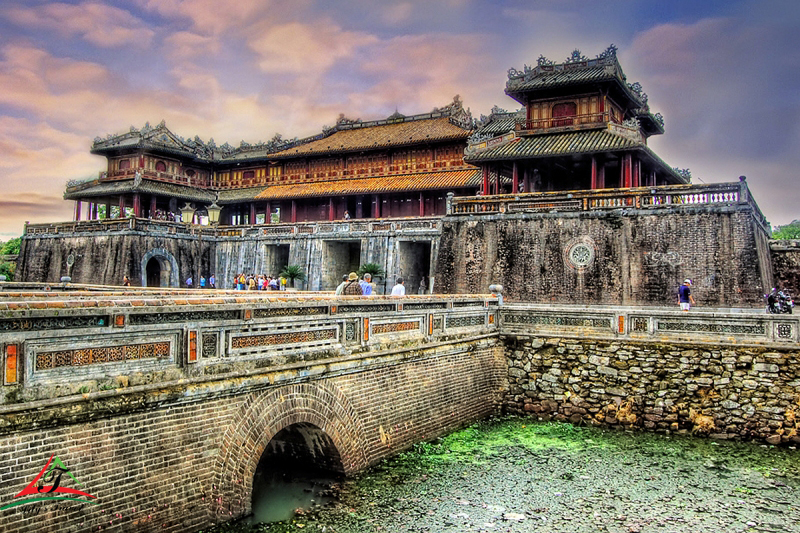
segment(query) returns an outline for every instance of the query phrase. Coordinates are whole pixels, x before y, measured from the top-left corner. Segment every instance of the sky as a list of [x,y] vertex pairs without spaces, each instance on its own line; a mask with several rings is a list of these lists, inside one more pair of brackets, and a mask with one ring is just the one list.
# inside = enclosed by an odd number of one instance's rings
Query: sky
[[341,0],[139,0],[52,2],[3,0],[0,9],[0,241],[21,235],[24,223],[71,221],[74,203],[62,199],[67,180],[92,178],[105,168],[105,158],[89,154],[93,139],[164,121],[175,134],[234,145],[267,141],[277,133],[286,138],[310,136],[335,123],[339,114],[364,120],[383,119],[397,110],[404,114],[424,113],[450,103],[457,93],[476,119],[496,105],[511,110],[519,106],[503,93],[508,69],[534,65],[540,55],[561,63],[576,49],[593,58],[613,43],[629,82],[641,82],[653,112],[664,115],[666,134],[650,138],[649,146],[671,166],[691,169],[694,183],[733,182],[743,174],[759,206],[774,227],[800,218],[800,52],[795,35],[800,31],[800,3],[796,0]]

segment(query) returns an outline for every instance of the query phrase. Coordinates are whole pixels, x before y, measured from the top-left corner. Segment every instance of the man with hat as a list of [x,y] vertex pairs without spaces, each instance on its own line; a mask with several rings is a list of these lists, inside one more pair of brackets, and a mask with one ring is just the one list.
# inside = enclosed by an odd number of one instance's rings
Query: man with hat
[[361,286],[359,282],[358,276],[355,272],[351,272],[348,277],[348,282],[344,287],[342,291],[342,295],[362,295],[363,293]]
[[695,304],[695,302],[691,294],[690,285],[691,287],[692,283],[690,279],[685,279],[683,283],[679,289],[678,302],[680,306],[683,311],[689,311],[690,307]]

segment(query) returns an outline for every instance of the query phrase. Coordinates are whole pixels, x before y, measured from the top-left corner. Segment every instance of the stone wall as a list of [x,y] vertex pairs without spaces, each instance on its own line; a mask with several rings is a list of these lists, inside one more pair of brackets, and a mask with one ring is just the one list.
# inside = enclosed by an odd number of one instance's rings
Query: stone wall
[[550,212],[525,214],[507,213],[486,215],[472,214],[445,218],[436,268],[437,280],[436,291],[444,293],[473,292],[486,289],[492,283],[501,283],[511,301],[574,303],[581,304],[672,305],[677,301],[677,288],[686,277],[693,280],[692,292],[699,305],[718,307],[750,306],[762,302],[765,289],[773,282],[766,233],[756,221],[750,204],[735,204],[731,206],[674,207],[655,210],[629,208],[602,211]]
[[19,407],[5,407],[0,438],[0,467],[2,486],[0,505],[12,503],[16,493],[27,486],[55,453],[82,485],[80,489],[96,497],[97,505],[70,502],[29,504],[0,512],[0,528],[3,532],[80,531],[190,532],[249,513],[253,476],[258,461],[268,442],[278,431],[293,424],[309,424],[323,430],[332,439],[347,473],[359,470],[424,439],[441,435],[498,410],[505,362],[497,339],[485,338],[416,350],[395,349],[369,359],[329,363],[310,373],[304,369],[284,369],[250,377],[197,383],[184,382],[130,390],[97,391],[79,400],[39,402],[35,412]]
[[683,433],[688,432],[722,438],[765,439],[768,443],[799,442],[800,419],[795,416],[800,407],[800,352],[793,347],[745,346],[682,342],[665,343],[564,336],[540,336],[516,335],[506,337],[509,389],[506,406],[509,412],[576,423]]
[[781,289],[788,289],[796,299],[800,296],[800,240],[774,240],[770,242],[771,257],[774,273],[774,286]]
[[332,291],[341,281],[342,276],[366,263],[376,263],[386,272],[386,277],[375,280],[378,294],[383,294],[386,287],[390,290],[397,276],[405,277],[416,291],[422,276],[431,279],[437,250],[440,216],[415,219],[249,226],[213,228],[142,219],[120,219],[28,226],[22,241],[17,281],[57,283],[63,276],[70,276],[74,283],[121,285],[124,276],[128,276],[134,286],[146,285],[146,264],[153,256],[161,263],[161,271],[170,271],[162,286],[179,287],[191,275],[197,284],[201,276],[215,275],[218,288],[233,288],[233,277],[239,273],[276,275],[288,264],[301,266],[308,279],[298,284],[298,289]]

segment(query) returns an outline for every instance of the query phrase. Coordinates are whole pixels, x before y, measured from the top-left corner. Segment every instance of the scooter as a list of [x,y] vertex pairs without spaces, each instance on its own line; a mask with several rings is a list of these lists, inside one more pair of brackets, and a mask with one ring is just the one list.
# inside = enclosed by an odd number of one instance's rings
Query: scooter
[[767,302],[766,312],[772,314],[792,314],[794,305],[793,300],[787,291],[773,289],[769,295],[765,295]]

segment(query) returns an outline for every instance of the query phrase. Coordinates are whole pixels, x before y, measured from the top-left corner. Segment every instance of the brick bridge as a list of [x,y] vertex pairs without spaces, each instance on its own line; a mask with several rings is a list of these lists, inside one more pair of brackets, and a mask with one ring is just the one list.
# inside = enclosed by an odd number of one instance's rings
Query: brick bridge
[[23,500],[21,493],[55,454],[97,503],[51,502],[21,505],[0,511],[1,531],[192,531],[250,513],[254,470],[269,447],[304,447],[310,460],[350,475],[416,443],[502,410],[576,422],[683,432],[697,429],[696,412],[713,421],[704,431],[718,438],[755,438],[777,443],[797,441],[794,410],[799,407],[800,373],[796,348],[800,329],[797,318],[718,310],[686,314],[665,309],[500,305],[489,295],[426,296],[357,298],[305,293],[286,296],[244,292],[72,290],[68,292],[14,291],[0,287],[0,346],[3,356],[3,391],[0,407],[0,508]]

